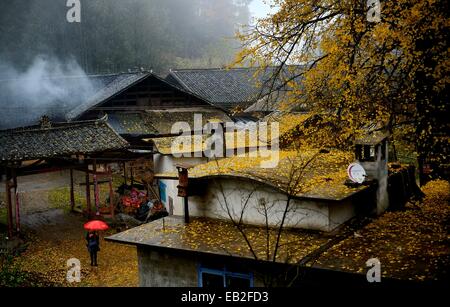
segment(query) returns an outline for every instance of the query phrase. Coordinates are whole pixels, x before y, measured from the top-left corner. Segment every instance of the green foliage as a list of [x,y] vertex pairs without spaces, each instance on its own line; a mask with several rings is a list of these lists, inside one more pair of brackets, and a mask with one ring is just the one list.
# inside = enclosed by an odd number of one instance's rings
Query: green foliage
[[[6,218],[7,212],[6,207],[0,207],[0,224],[6,224]],[[1,195],[0,198],[1,200]]]
[[19,270],[13,263],[13,256],[9,254],[0,257],[0,287],[15,287],[22,286],[28,278],[28,274]]

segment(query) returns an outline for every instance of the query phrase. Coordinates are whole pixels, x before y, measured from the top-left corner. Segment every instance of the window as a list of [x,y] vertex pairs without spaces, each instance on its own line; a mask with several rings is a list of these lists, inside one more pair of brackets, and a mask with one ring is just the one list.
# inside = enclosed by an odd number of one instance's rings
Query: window
[[373,145],[356,145],[355,152],[356,150],[356,159],[362,162],[369,161],[376,161],[376,155],[377,147]]
[[198,281],[199,287],[234,287],[238,288],[253,287],[253,275],[250,273],[243,273],[229,272],[226,268],[220,269],[213,269],[202,267],[200,267],[198,273]]
[[165,206],[166,203],[166,198],[167,200],[166,193],[166,184],[164,182],[160,181],[159,184],[159,190],[161,201]]

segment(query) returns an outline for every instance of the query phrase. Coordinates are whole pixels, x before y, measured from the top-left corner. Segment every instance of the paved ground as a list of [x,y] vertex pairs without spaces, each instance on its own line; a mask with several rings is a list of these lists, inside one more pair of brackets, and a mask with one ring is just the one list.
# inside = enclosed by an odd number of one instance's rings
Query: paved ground
[[[53,199],[58,195],[58,191],[62,191],[69,197],[68,193],[70,185],[70,174],[68,170],[59,171],[20,177],[18,177],[18,188],[20,203],[20,210],[23,215],[40,211],[44,211],[53,206],[54,208],[55,204],[51,204]],[[4,181],[0,181],[0,217],[2,214],[1,210],[6,211],[5,198],[5,186]],[[79,183],[84,181],[84,175],[80,172],[74,171],[74,178],[75,188],[79,195],[78,189],[80,191]]]
[[[58,171],[39,174],[20,177],[18,177],[18,181],[19,191],[23,192],[27,192],[57,188],[69,186],[70,182],[70,172],[67,170],[61,170],[63,171]],[[74,171],[74,178],[75,184],[79,183],[84,181],[84,174],[80,172]],[[0,184],[0,192],[5,192],[5,186],[3,180]]]

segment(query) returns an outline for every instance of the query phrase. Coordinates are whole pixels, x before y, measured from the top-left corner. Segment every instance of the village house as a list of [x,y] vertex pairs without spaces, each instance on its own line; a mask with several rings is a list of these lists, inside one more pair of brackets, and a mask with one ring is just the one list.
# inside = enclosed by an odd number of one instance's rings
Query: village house
[[[278,167],[271,169],[260,168],[261,157],[239,156],[224,158],[193,166],[177,165],[179,170],[155,174],[156,179],[175,182],[164,192],[174,203],[172,216],[108,237],[113,242],[137,245],[138,251],[140,286],[188,286],[235,285],[258,286],[267,285],[267,280],[289,275],[294,264],[305,263],[315,253],[335,238],[344,228],[338,227],[349,222],[356,216],[367,216],[385,211],[387,190],[383,182],[387,173],[387,143],[384,137],[357,143],[357,152],[350,153],[332,149],[319,152],[308,148],[301,152],[281,150]],[[347,166],[353,161],[361,161],[369,170],[365,183],[360,185],[347,184]],[[282,248],[277,248],[273,238],[266,241],[278,229],[282,229]]]
[[214,105],[224,109],[245,121],[251,121],[269,114],[280,109],[279,103],[289,90],[287,83],[299,80],[301,78],[302,66],[294,65],[288,65],[278,74],[277,78],[272,78],[278,67],[268,67],[264,70],[246,67],[240,68],[185,69],[176,69],[170,71],[165,80],[197,95],[212,103]]
[[[152,144],[155,152],[153,156],[154,174],[170,173],[176,175],[181,165],[192,167],[229,156],[233,156],[239,153],[252,153],[257,151],[263,147],[269,148],[270,144],[267,140],[263,140],[258,126],[254,125],[245,127],[240,126],[231,121],[226,122],[220,118],[208,120],[207,124],[203,126],[201,118],[197,115],[198,123],[185,122],[187,135],[149,138],[145,140]],[[172,177],[154,176],[158,183],[162,202],[168,207],[171,214],[178,214],[184,200],[182,198],[176,197],[178,192],[178,183]],[[210,125],[215,125],[220,126],[220,132],[216,132],[211,127],[208,129],[214,133],[208,133],[204,130]],[[232,125],[233,129],[227,129],[226,125]],[[274,151],[265,151],[268,153],[278,153]],[[271,158],[269,154],[266,158],[269,160]],[[219,148],[211,149],[216,146]]]
[[[163,79],[150,72],[133,72],[116,74],[63,77],[48,77],[55,86],[65,86],[69,83],[73,84],[84,83],[89,84],[90,92],[88,97],[73,108],[63,103],[48,107],[47,117],[51,124],[63,122],[77,123],[102,119],[107,121],[109,127],[119,136],[126,140],[127,148],[121,152],[105,153],[94,159],[87,159],[88,153],[80,152],[78,158],[83,157],[90,162],[90,181],[97,175],[109,172],[105,167],[106,162],[116,170],[122,169],[125,184],[128,176],[132,184],[152,179],[146,175],[142,176],[144,167],[146,174],[152,174],[153,152],[153,146],[147,142],[143,142],[143,138],[167,136],[173,135],[171,127],[176,121],[192,121],[194,114],[201,114],[205,121],[212,119],[220,119],[224,121],[231,121],[226,112],[201,98],[169,83]],[[2,126],[15,128],[23,123],[26,127],[37,122],[32,117],[20,116],[20,109],[9,109],[11,122],[0,123]],[[69,171],[70,165],[58,168],[56,162],[52,166],[53,171],[60,170],[60,176],[54,176],[53,180],[62,180],[73,176]],[[27,101],[16,101],[17,97],[11,91],[2,91],[2,99],[16,103],[27,104]],[[24,197],[22,205],[26,207],[33,207],[33,199],[41,199],[41,192],[37,192],[36,197]],[[149,185],[147,190],[151,198],[159,198],[159,193],[151,190],[151,182],[147,182]],[[9,88],[12,80],[0,80],[0,88]],[[70,93],[71,89],[78,88],[68,86],[68,96],[77,96],[77,93]],[[9,134],[17,133],[18,129],[4,131]],[[30,99],[30,105],[33,98],[25,96],[19,99]],[[96,143],[95,137],[92,141]],[[78,169],[83,168],[78,165]],[[4,173],[3,168],[0,172]]]
[[132,144],[141,147],[149,144],[142,142],[142,138],[171,135],[171,125],[181,119],[192,121],[195,113],[202,114],[206,121],[210,118],[222,118],[226,120],[230,120],[225,111],[192,93],[170,83],[150,72],[131,73],[127,78],[116,80],[105,85],[92,97],[70,111],[65,115],[68,121],[100,118],[104,115],[108,114],[108,121],[115,130]]
[[[128,78],[109,84],[98,92],[94,97],[69,112],[66,116],[68,120],[73,120],[98,118],[106,114],[108,118],[108,122],[113,128],[118,133],[130,143],[130,148],[138,152],[148,154],[147,159],[150,163],[146,172],[152,174],[154,167],[161,167],[170,163],[152,155],[157,153],[153,144],[144,140],[150,138],[161,138],[160,142],[164,142],[164,138],[179,134],[179,131],[172,131],[173,125],[178,122],[193,123],[195,115],[201,115],[203,121],[202,126],[212,119],[227,122],[233,122],[224,109],[211,103],[203,98],[169,82],[152,73],[145,73],[139,72]],[[171,203],[167,201],[164,192],[164,183],[160,182],[157,187],[153,187],[154,193],[150,196],[162,200],[167,209],[171,212]],[[133,173],[133,165],[124,165],[123,169],[130,168],[130,173]],[[137,178],[131,174],[132,183]],[[147,182],[150,187],[153,182]]]
[[[104,216],[114,217],[111,165],[123,165],[125,184],[127,179],[127,162],[132,184],[134,179],[158,186],[151,196],[159,199],[167,209],[171,216],[110,236],[107,241],[137,245],[140,285],[147,286],[256,286],[285,283],[296,274],[291,268],[305,265],[316,253],[341,236],[344,228],[353,218],[382,213],[389,207],[388,182],[388,152],[387,135],[377,133],[356,141],[354,153],[329,148],[319,150],[304,146],[300,152],[286,145],[309,115],[304,112],[273,112],[262,119],[271,127],[283,123],[275,135],[272,130],[263,143],[259,137],[255,144],[249,138],[239,139],[238,133],[257,127],[255,123],[238,126],[236,131],[223,131],[224,149],[233,153],[220,158],[207,156],[209,134],[201,134],[199,139],[194,135],[210,124],[236,123],[236,118],[229,116],[230,110],[243,102],[257,109],[262,102],[254,99],[257,91],[252,91],[253,98],[210,98],[214,103],[181,85],[176,85],[151,73],[140,72],[107,76],[91,76],[98,81],[96,94],[75,108],[51,115],[53,119],[62,118],[69,121],[63,124],[44,116],[38,125],[0,131],[1,142],[9,145],[2,148],[1,162],[6,171],[5,189],[7,202],[9,234],[20,230],[20,201],[16,196],[19,176],[45,172],[52,168],[67,170],[70,175],[70,195],[71,209],[75,207],[73,171],[85,172],[86,206],[83,212],[92,217],[91,205],[92,197],[98,214],[98,176],[107,176],[110,187],[109,204],[100,212]],[[368,171],[364,184],[348,184],[347,165],[356,160]],[[192,140],[199,144],[188,149],[174,150],[173,143],[181,138]],[[181,121],[193,128],[184,137],[172,128]],[[274,157],[278,160],[274,168],[261,167],[262,163]],[[200,130],[196,129],[195,120],[201,116]],[[283,143],[280,151],[275,146],[274,139]],[[248,77],[249,70],[236,70]],[[283,230],[275,241],[277,229]],[[142,160],[151,162],[143,167]],[[25,143],[31,145],[26,148],[19,145]]]

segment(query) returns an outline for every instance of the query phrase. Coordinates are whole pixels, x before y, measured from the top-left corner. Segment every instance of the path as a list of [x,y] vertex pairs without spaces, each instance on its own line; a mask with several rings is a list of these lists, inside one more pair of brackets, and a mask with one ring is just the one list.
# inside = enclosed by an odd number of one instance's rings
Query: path
[[[33,213],[23,217],[23,226],[27,233],[31,234],[31,240],[28,249],[14,262],[22,270],[27,271],[39,276],[47,281],[66,286],[138,286],[138,281],[136,248],[104,241],[103,237],[109,233],[101,233],[101,250],[98,255],[99,267],[91,267],[89,256],[85,244],[85,232],[82,226],[86,221],[79,215],[66,213],[61,209],[50,209],[45,211]],[[69,258],[78,258],[81,262],[81,282],[77,284],[70,284],[66,282],[66,276],[67,270],[66,263]]]

